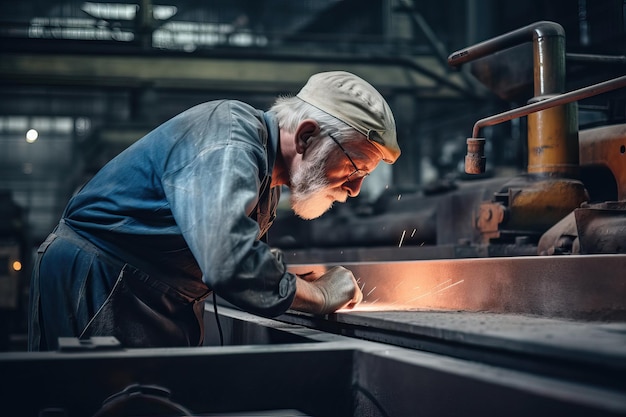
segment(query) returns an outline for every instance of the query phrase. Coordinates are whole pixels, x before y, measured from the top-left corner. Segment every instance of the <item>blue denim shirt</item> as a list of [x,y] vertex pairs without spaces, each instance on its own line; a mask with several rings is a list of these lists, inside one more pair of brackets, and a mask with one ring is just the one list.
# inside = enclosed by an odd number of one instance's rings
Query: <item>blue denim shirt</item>
[[246,311],[269,317],[281,314],[289,308],[295,294],[295,276],[287,272],[285,265],[272,254],[268,245],[259,239],[271,224],[278,200],[279,187],[269,189],[278,143],[279,128],[274,116],[237,101],[222,100],[200,104],[166,122],[132,145],[102,168],[70,201],[63,216],[69,226],[103,250],[128,262],[138,260],[136,266],[194,280],[201,280],[221,297]]

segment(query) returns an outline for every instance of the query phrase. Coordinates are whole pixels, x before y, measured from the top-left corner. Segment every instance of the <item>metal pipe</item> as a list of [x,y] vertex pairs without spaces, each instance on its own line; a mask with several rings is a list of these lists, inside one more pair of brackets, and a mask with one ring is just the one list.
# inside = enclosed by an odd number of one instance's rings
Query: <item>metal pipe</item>
[[[455,66],[517,45],[533,39],[533,64],[534,96],[530,101],[539,101],[563,93],[565,88],[565,33],[563,27],[553,22],[541,21],[451,54],[448,61],[450,65]],[[576,177],[578,169],[578,133],[577,110],[574,104],[558,106],[552,106],[544,111],[532,113],[528,120],[528,173],[561,173]],[[465,172],[471,172],[482,165],[475,155],[470,158],[474,166]]]
[[605,64],[626,64],[626,55],[621,55],[617,56],[613,55],[586,54],[571,53],[567,53],[565,58],[569,61],[578,62],[592,63]]
[[473,128],[472,137],[467,139],[467,154],[465,160],[465,171],[469,174],[479,174],[485,172],[486,159],[484,155],[484,138],[479,138],[479,132],[482,127],[495,125],[509,120],[527,115],[569,103],[592,96],[601,94],[613,90],[626,87],[626,76],[622,76],[614,79],[599,83],[533,103],[479,120],[475,124]]
[[626,86],[626,76],[622,76],[617,78],[596,84],[579,89],[537,102],[482,119],[476,122],[473,128],[472,138],[478,138],[480,128],[494,125],[516,118],[525,116],[531,113],[536,112],[560,105],[569,103],[617,89],[622,88]]
[[463,64],[494,53],[501,50],[512,47],[527,41],[532,37],[535,41],[539,38],[552,37],[565,37],[564,29],[557,23],[546,21],[541,21],[507,33],[452,53],[448,58],[448,64],[453,67],[458,67]]

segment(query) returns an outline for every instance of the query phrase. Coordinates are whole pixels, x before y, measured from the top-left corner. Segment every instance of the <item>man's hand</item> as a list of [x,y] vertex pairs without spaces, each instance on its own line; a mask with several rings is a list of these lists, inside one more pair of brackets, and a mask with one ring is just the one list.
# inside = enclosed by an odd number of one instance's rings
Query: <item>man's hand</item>
[[363,296],[351,271],[341,266],[337,266],[332,268],[314,281],[309,276],[307,280],[302,279],[298,279],[296,283],[296,295],[293,303],[291,307],[296,310],[317,314],[326,314],[334,312],[342,308],[352,308],[362,300]]
[[361,301],[363,297],[352,272],[345,268],[340,266],[336,266],[329,270],[313,283],[318,286],[319,290],[324,294],[324,304],[323,311],[329,312],[333,312],[341,308],[352,308]]

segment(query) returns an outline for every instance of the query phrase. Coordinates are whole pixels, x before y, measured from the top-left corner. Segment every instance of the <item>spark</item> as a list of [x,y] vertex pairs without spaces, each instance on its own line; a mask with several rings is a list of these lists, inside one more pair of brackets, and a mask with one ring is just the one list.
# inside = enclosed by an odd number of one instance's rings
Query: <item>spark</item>
[[374,287],[365,295],[368,296],[378,287]]
[[405,236],[406,230],[403,230],[402,234],[398,247],[401,247]]
[[446,284],[447,283],[453,281],[450,279],[447,280],[440,283],[434,287],[433,286],[432,290],[436,289],[436,288]]
[[360,289],[361,291],[362,293],[365,285],[365,284],[364,282]]
[[450,288],[459,284],[465,281],[463,280],[459,280],[461,281],[456,282],[441,289],[435,292],[438,293],[439,293]]
[[431,295],[437,294],[452,287],[464,282],[464,280],[461,280],[442,288],[435,291],[436,288],[441,286],[453,280],[449,279],[445,281],[432,288],[431,290],[426,293],[419,296],[411,299],[407,301],[409,303],[417,300],[424,297]]
[[408,303],[412,303],[410,302],[416,301],[421,298],[425,297],[432,294],[432,291],[430,291],[417,297],[411,299],[406,302]]
[[415,301],[419,299],[427,296],[433,294],[433,291],[439,287],[448,283],[452,281],[453,280],[449,279],[445,281],[444,281],[441,283],[440,283],[434,287],[429,291],[417,297],[413,298],[407,301],[410,302]]
[[401,194],[399,194],[397,198],[398,202],[401,198]]
[[414,228],[410,236],[412,238],[413,238],[416,232],[416,229]]

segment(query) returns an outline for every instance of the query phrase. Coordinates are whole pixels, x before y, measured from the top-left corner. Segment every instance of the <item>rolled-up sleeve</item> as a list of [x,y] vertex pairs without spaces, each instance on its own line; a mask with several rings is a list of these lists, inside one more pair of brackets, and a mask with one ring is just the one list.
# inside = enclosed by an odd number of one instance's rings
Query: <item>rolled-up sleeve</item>
[[284,263],[273,255],[268,245],[258,240],[259,226],[249,215],[257,204],[261,180],[267,173],[267,156],[262,144],[262,135],[267,135],[267,131],[262,121],[252,108],[225,102],[210,113],[201,115],[195,121],[181,120],[179,140],[169,156],[162,179],[164,189],[174,217],[187,243],[202,271],[204,282],[221,297],[238,307],[252,313],[267,317],[279,316],[291,306],[295,292],[295,276],[287,271]]

